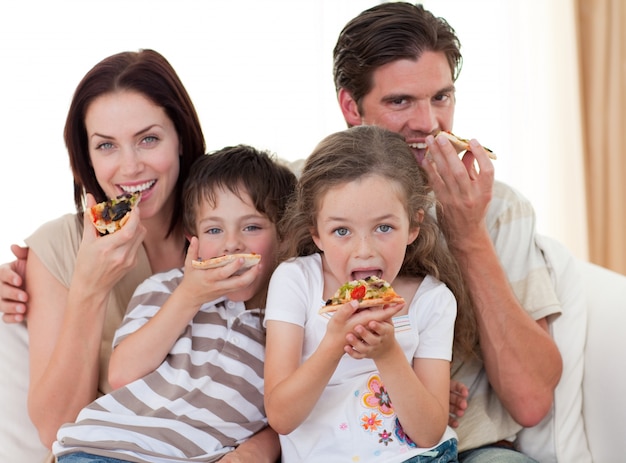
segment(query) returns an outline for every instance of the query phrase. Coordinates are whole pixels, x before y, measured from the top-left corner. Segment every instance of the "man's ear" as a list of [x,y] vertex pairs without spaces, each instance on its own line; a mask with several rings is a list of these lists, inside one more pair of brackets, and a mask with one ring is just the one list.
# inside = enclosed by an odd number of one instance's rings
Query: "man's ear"
[[349,127],[362,125],[362,119],[359,111],[357,102],[353,98],[351,94],[345,89],[341,88],[338,93],[338,100],[342,114]]

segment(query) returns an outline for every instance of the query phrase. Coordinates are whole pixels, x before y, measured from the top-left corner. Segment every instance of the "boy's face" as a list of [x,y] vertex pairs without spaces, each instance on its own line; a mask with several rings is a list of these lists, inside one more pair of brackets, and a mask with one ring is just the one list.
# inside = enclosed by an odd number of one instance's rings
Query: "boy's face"
[[417,61],[405,59],[397,60],[381,66],[374,71],[372,77],[372,90],[362,99],[360,112],[356,103],[345,90],[341,90],[339,96],[341,110],[347,122],[352,125],[377,125],[403,135],[419,163],[423,160],[426,149],[424,142],[427,135],[434,135],[441,130],[452,131],[455,100],[455,89],[451,70],[444,52],[425,51]]
[[253,205],[251,199],[246,191],[240,190],[241,199],[230,190],[218,189],[216,193],[216,203],[214,208],[207,200],[203,202],[196,215],[196,230],[199,243],[199,256],[205,259],[236,253],[255,253],[261,255],[260,265],[262,265],[259,276],[250,286],[237,292],[228,294],[228,298],[234,301],[248,301],[247,308],[264,307],[266,291],[270,276],[275,266],[278,244],[276,225],[266,216],[258,211]]

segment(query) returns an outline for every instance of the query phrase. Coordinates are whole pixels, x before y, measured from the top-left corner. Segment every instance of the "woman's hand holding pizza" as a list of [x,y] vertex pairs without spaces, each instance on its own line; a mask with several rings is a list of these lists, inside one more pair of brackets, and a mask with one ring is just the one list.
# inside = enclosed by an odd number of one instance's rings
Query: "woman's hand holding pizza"
[[[83,237],[77,257],[75,270],[72,285],[84,289],[93,287],[93,291],[108,295],[111,288],[131,269],[136,265],[138,250],[142,244],[147,231],[140,221],[140,212],[138,206],[129,213],[128,218],[123,228],[112,234],[101,236],[93,225],[89,214],[85,213],[83,218],[84,224]],[[87,208],[94,205],[95,201],[92,195],[87,194]]]

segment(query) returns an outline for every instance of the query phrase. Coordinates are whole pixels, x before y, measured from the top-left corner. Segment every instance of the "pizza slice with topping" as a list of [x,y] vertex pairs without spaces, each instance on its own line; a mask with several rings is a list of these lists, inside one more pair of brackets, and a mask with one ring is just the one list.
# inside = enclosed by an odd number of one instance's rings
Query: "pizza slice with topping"
[[335,312],[338,307],[353,300],[359,301],[359,309],[372,307],[382,305],[404,303],[404,299],[396,293],[388,282],[382,279],[372,275],[362,279],[350,281],[341,286],[319,311],[319,313]]
[[141,196],[139,191],[134,193],[124,193],[115,198],[104,201],[93,206],[88,210],[93,224],[101,235],[112,233],[122,228],[128,219],[128,214],[135,205],[139,203]]

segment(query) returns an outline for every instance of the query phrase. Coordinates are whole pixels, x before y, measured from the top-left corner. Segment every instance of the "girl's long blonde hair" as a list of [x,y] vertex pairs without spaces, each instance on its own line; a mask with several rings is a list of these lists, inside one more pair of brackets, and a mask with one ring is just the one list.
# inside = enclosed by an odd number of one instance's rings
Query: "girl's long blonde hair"
[[[420,228],[419,237],[408,248],[399,274],[406,276],[422,276],[431,275],[445,283],[456,297],[458,306],[454,340],[454,353],[463,359],[478,355],[478,333],[472,300],[465,286],[457,262],[450,253],[434,216],[427,211],[434,205],[434,199],[430,192],[425,173],[416,161],[402,136],[382,128],[373,126],[358,126],[330,135],[320,142],[305,162],[295,193],[279,226],[284,237],[281,247],[280,260],[321,252],[312,240],[311,231],[316,229],[320,201],[329,190],[337,186],[368,176],[377,175],[388,179],[404,194],[406,207],[411,229]],[[386,208],[374,197],[363,197],[362,208]],[[420,211],[424,212],[422,222],[418,221]]]

